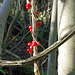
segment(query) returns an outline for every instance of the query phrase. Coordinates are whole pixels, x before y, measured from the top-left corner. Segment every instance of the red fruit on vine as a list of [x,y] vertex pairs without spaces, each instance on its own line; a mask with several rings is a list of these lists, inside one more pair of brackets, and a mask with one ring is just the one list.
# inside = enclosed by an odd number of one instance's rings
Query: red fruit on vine
[[27,5],[26,3],[26,7],[29,7],[30,9],[31,5],[29,2]]
[[40,44],[40,42],[37,42],[37,46],[41,45]]
[[27,51],[30,51],[30,49],[27,49]]
[[39,13],[40,12],[36,12],[37,16]]
[[32,28],[31,30],[30,28],[30,32],[33,32]]
[[32,43],[34,42],[33,40]]
[[27,10],[29,10],[29,9],[31,6],[31,4],[29,3],[25,5]]
[[37,23],[38,27],[39,26],[43,24],[40,22]]
[[33,31],[31,28],[30,30],[31,34]]
[[29,41],[28,46],[31,46],[33,44],[30,42]]
[[27,10],[29,10],[29,7],[26,7]]
[[30,49],[29,54],[32,54],[32,50],[31,51]]
[[32,29],[32,25],[31,26],[30,24],[29,29]]
[[31,51],[33,48],[32,44],[30,47]]
[[27,0],[29,1],[31,0]]
[[38,43],[34,42],[33,41],[32,46],[36,46],[37,44]]

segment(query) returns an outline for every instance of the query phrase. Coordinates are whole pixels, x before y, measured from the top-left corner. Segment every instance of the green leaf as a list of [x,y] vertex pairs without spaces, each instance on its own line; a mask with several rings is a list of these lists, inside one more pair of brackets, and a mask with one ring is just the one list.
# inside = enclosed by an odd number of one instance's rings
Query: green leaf
[[6,75],[3,69],[0,69],[0,72],[4,75]]

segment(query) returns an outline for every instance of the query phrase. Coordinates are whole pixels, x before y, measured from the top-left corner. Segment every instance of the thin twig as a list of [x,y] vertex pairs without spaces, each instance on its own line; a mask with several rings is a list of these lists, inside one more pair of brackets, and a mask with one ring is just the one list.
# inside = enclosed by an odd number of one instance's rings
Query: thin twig
[[[33,34],[32,35],[32,36],[34,39],[37,44],[38,42],[35,38]],[[39,44],[43,49],[44,50],[46,49],[40,44]]]
[[10,49],[10,51],[17,47],[23,40],[29,33],[29,30],[23,37],[18,44],[14,47]]
[[9,44],[18,36],[27,28],[29,27],[29,25],[22,30],[14,37],[13,37],[9,43]]

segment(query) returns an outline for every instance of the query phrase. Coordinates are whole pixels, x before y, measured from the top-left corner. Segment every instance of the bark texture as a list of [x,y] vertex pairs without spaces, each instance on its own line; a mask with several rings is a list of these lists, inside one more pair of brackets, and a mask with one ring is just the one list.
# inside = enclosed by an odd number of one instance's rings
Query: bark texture
[[2,49],[1,48],[3,39],[4,31],[5,26],[7,18],[13,5],[14,1],[15,0],[4,0],[3,3],[0,8],[0,58],[1,56],[1,51]]
[[[50,32],[48,33],[50,33],[49,36],[49,46],[53,44],[55,41],[56,43],[57,35],[57,27],[56,14],[56,8],[57,0],[54,0],[53,3],[52,13],[51,22]],[[56,74],[56,50],[54,51],[50,54],[48,56],[48,64],[47,71],[47,75],[51,75],[49,74],[54,75]]]
[[[75,0],[58,0],[58,39],[60,40],[74,25],[75,27]],[[75,75],[75,34],[73,37],[66,42],[61,46],[59,48],[58,63],[58,75]]]

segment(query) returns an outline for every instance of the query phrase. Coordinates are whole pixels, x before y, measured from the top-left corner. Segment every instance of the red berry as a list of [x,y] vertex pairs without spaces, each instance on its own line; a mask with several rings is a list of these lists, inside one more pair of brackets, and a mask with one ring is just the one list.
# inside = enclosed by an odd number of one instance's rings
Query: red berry
[[28,5],[29,9],[31,6],[31,4],[29,2]]
[[36,12],[37,16],[39,13],[40,12]]
[[30,33],[31,32],[34,30],[30,29]]
[[26,3],[26,7],[29,7],[30,9],[31,5],[29,2],[27,5]]
[[27,49],[27,51],[30,51],[30,49]]
[[27,49],[27,51],[31,54],[32,53],[32,49]]
[[30,24],[29,29],[32,29],[32,26]]
[[29,41],[28,46],[31,46],[33,44],[30,42]]
[[33,40],[32,43],[34,42]]
[[32,44],[30,47],[31,51],[33,48]]
[[[32,49],[30,48],[30,50],[32,50],[33,51],[33,48]],[[33,47],[33,46],[32,46]]]
[[38,43],[34,42],[33,41],[32,46],[36,46],[36,44]]
[[37,46],[39,46],[40,42],[37,42]]
[[30,50],[29,53],[30,54],[33,52]]
[[31,4],[29,3],[25,5],[27,10],[29,10],[29,9],[31,6]]
[[42,23],[40,22],[38,22],[37,25],[42,25]]
[[29,10],[29,7],[26,7],[27,10]]
[[27,0],[29,1],[31,0]]

